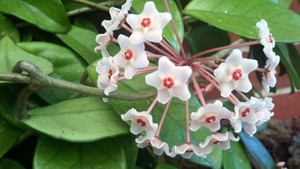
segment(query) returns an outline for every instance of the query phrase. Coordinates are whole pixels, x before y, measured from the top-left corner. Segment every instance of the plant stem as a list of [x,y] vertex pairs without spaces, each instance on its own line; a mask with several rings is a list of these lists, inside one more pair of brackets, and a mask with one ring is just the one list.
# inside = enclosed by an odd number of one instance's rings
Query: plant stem
[[108,3],[107,2],[105,3],[98,4],[90,1],[84,0],[74,0],[72,1],[76,2],[87,5],[87,6],[98,9],[106,11],[109,11],[109,7],[108,7],[104,5]]
[[[37,67],[31,63],[27,61],[19,61],[13,69],[13,73],[0,73],[0,81],[6,81],[10,82],[17,83],[29,84],[28,89],[35,91],[36,90],[42,88],[55,88],[65,90],[76,93],[103,97],[122,100],[127,100],[131,101],[140,100],[145,100],[153,97],[157,94],[152,92],[137,94],[123,94],[115,92],[110,94],[109,97],[105,95],[103,90],[97,88],[84,85],[70,82],[63,80],[57,79],[49,76],[45,74]],[[21,74],[24,70],[29,75]]]

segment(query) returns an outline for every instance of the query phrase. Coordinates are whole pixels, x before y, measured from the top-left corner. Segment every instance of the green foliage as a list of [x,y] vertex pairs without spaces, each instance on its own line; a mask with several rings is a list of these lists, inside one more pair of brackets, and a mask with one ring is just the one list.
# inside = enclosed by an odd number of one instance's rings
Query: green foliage
[[70,24],[63,5],[59,0],[49,0],[45,1],[35,0],[10,0],[8,1],[4,0],[0,0],[0,12],[7,14],[13,15],[29,23],[33,24],[42,29],[48,31],[57,33],[64,32],[68,31],[70,28]]
[[8,36],[9,36],[16,42],[20,41],[20,36],[18,31],[10,20],[5,17],[4,15],[0,14],[0,39],[7,35]]
[[22,165],[15,161],[10,159],[4,158],[6,159],[2,159],[0,162],[0,169],[25,169]]
[[70,100],[49,106],[35,109],[29,111],[30,118],[25,120],[24,123],[29,126],[39,131],[49,135],[55,138],[76,142],[84,142],[98,140],[107,137],[128,133],[127,127],[118,116],[114,114],[113,110],[110,105],[104,103],[101,99],[92,97],[83,98]]
[[230,145],[231,145],[230,149],[226,150],[223,151],[223,165],[224,169],[231,169],[236,168],[251,169],[251,166],[248,158],[245,151],[241,145],[240,143],[231,141]]
[[300,21],[300,16],[294,12],[287,9],[269,1],[253,0],[250,1],[246,0],[235,0],[227,1],[217,0],[203,1],[193,0],[186,6],[183,12],[184,14],[189,15],[198,19],[206,22],[226,31],[232,32],[246,38],[257,39],[258,37],[258,32],[255,26],[258,21],[265,19],[268,23],[273,35],[276,39],[276,41],[285,42],[295,42],[300,40]]

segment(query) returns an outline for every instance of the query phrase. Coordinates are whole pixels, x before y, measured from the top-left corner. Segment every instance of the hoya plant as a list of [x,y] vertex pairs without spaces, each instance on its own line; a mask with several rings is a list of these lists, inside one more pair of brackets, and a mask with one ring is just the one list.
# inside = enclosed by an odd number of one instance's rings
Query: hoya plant
[[[0,0],[0,157],[0,168],[69,169],[73,168],[88,169],[100,168],[111,169],[137,169],[210,168],[219,169],[276,168],[276,161],[264,146],[254,135],[258,132],[262,132],[274,114],[284,112],[273,112],[274,105],[272,98],[264,96],[263,93],[276,92],[277,75],[288,74],[292,91],[300,88],[300,71],[296,64],[300,57],[294,43],[300,41],[300,18],[298,14],[288,9],[292,0],[227,0],[193,0],[188,2],[183,0],[46,0]],[[257,79],[261,84],[252,83]]]

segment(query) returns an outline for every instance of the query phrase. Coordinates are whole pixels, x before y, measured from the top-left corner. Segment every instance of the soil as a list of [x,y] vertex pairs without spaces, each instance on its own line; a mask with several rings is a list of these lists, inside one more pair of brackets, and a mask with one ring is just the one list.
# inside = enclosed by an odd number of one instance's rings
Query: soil
[[299,117],[288,120],[271,120],[269,123],[267,128],[260,133],[256,134],[256,137],[259,138],[277,162],[285,162],[285,167],[289,168],[290,169],[295,169],[300,168],[300,117]]

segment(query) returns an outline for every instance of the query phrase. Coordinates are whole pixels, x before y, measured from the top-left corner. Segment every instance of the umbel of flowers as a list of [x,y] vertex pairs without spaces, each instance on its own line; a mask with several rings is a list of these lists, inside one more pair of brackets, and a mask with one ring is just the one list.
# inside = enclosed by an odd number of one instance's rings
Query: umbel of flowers
[[[267,60],[264,67],[259,68],[256,60],[243,57],[242,52],[238,49],[234,49],[234,45],[202,52],[188,58],[180,42],[180,55],[163,39],[162,34],[164,28],[170,21],[178,41],[181,42],[175,27],[166,0],[165,4],[167,12],[159,12],[154,3],[150,1],[145,3],[143,11],[139,14],[127,14],[131,7],[132,0],[128,0],[120,9],[110,8],[111,19],[101,22],[106,32],[97,36],[96,40],[99,45],[95,50],[101,50],[103,57],[97,65],[98,79],[98,87],[108,95],[117,89],[119,81],[132,79],[135,75],[146,74],[145,83],[157,89],[157,96],[147,110],[139,112],[133,107],[120,117],[125,121],[131,121],[130,131],[137,136],[136,140],[137,146],[141,148],[151,145],[155,154],[160,155],[164,154],[173,157],[179,154],[188,159],[193,154],[203,157],[212,152],[214,145],[224,149],[230,148],[230,141],[238,141],[239,137],[235,134],[243,130],[251,136],[256,133],[257,126],[269,120],[273,114],[272,110],[274,106],[271,98],[248,98],[245,94],[253,88],[248,76],[252,71],[259,71],[262,75],[262,83],[264,90],[269,93],[269,88],[276,86],[275,69],[281,59],[273,51],[275,41],[270,32],[266,21],[262,19],[255,24],[258,29],[260,40],[243,43],[238,45],[239,47],[257,44],[262,44]],[[170,105],[174,96],[186,104],[186,142],[170,147],[168,143],[160,139],[160,132]],[[203,94],[212,88],[219,89],[222,97],[228,99],[234,106],[234,110],[227,109],[219,99],[207,104]],[[196,131],[203,127],[208,128],[213,133],[197,144],[193,144],[190,140],[190,131]],[[166,105],[159,124],[153,122],[151,112],[158,102]],[[220,50],[232,47],[231,53],[224,59],[208,57],[199,57],[204,54]],[[192,93],[196,95],[202,106],[195,112],[190,112],[188,102]],[[106,50],[106,46],[112,43],[117,43],[120,47],[120,52],[113,56]],[[122,28],[132,34],[128,37],[121,34],[116,38],[114,32]],[[157,66],[149,66],[149,60],[158,60]],[[232,129],[223,133],[220,129],[224,125]],[[151,51],[145,50],[146,45]]]

